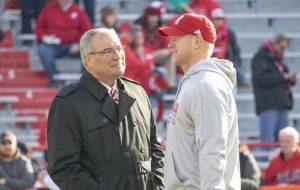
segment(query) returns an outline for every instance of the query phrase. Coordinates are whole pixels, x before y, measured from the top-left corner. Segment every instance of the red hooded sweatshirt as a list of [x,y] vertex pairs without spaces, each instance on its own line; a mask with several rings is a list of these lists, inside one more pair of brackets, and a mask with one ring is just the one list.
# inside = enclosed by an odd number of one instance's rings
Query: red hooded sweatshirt
[[270,163],[266,171],[266,182],[268,185],[283,184],[300,184],[300,149],[298,148],[297,150],[291,158],[287,160],[284,159],[282,153],[278,154]]

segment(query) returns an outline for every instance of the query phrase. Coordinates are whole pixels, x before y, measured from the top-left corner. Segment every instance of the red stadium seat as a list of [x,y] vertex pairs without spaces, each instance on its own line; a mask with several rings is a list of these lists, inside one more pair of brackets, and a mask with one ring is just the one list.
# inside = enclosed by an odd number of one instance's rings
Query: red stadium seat
[[48,110],[53,99],[56,95],[58,90],[57,89],[53,89],[35,90],[31,89],[29,90],[25,90],[13,91],[15,90],[7,91],[1,91],[0,94],[2,96],[16,96],[19,98],[19,102],[12,103],[12,108],[18,110],[26,110],[39,109],[43,109]]
[[46,98],[48,99],[44,99],[40,100],[38,99],[26,100],[22,100],[18,102],[14,103],[12,103],[12,108],[15,109],[49,109],[52,101],[54,99],[50,98]]
[[45,88],[41,89],[33,89],[17,90],[11,89],[13,90],[9,90],[3,91],[5,90],[0,91],[0,95],[4,96],[8,96],[11,95],[16,96],[20,98],[20,100],[25,99],[37,99],[50,98],[54,98],[56,95],[58,91],[58,89],[52,89]]
[[14,68],[19,69],[29,69],[31,65],[30,64],[29,54],[29,50],[25,49],[16,49],[10,48],[8,49],[1,49],[0,52],[0,68],[3,69],[10,69]]
[[9,47],[9,48],[13,47],[13,38],[12,31],[10,30],[5,30],[4,32],[3,30],[5,37],[0,43],[0,48],[5,48],[3,47],[7,48]]
[[20,8],[20,4],[19,0],[5,0],[4,3],[4,8],[7,9],[19,9]]
[[21,80],[28,79],[37,79],[46,78],[46,72],[44,71],[34,71],[26,69],[0,69],[0,75],[2,80],[9,79],[13,80],[14,79],[23,79]]
[[39,80],[33,79],[14,79],[16,80],[3,79],[0,83],[0,88],[34,88],[47,87],[49,86],[49,82],[48,79],[44,78],[42,79],[37,79]]

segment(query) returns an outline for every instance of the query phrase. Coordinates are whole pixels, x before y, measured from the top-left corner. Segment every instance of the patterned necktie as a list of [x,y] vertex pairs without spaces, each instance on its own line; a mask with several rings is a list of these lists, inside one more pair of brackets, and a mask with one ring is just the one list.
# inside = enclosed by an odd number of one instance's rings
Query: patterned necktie
[[116,89],[115,88],[111,88],[110,93],[111,96],[115,103],[118,105],[119,101],[118,103],[119,100],[118,99],[118,94]]

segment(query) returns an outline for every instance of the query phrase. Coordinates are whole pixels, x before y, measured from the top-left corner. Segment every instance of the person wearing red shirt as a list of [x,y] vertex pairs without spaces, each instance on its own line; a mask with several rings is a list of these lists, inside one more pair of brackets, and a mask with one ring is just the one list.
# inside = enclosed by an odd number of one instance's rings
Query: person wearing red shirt
[[299,142],[299,133],[295,128],[291,127],[287,127],[280,130],[279,135],[279,142],[281,150],[279,154],[274,157],[271,161],[266,171],[266,185],[287,184],[300,184],[300,149],[298,144]]
[[183,6],[183,12],[191,13],[195,13],[206,16],[207,17],[210,19],[211,19],[211,13],[214,9],[221,8],[222,8],[220,3],[218,1],[214,0],[191,0],[188,6]]
[[110,28],[116,29],[114,30],[118,31],[118,18],[117,12],[113,7],[109,6],[106,6],[102,7],[99,13],[100,19],[101,17],[101,21],[100,25],[103,27]]
[[42,63],[44,67],[48,74],[49,79],[51,83],[49,84],[54,84],[53,75],[57,74],[58,72],[55,65],[55,60],[56,58],[68,55],[79,57],[79,45],[78,45],[81,35],[86,31],[92,27],[92,25],[86,13],[82,10],[71,0],[55,0],[55,1],[48,3],[39,16],[35,30],[36,36],[37,34],[38,45],[37,49]]
[[161,63],[165,61],[170,54],[170,53],[167,47],[169,42],[169,38],[167,37],[160,36],[157,32],[157,28],[161,26],[162,26],[161,10],[160,9],[156,7],[149,6],[144,9],[144,15],[135,22],[137,24],[141,25],[142,27],[143,32],[144,36],[144,43],[146,47],[152,49],[154,57],[157,63]]
[[216,8],[218,9],[214,9],[211,13],[211,19],[216,29],[217,37],[217,41],[216,39],[215,46],[213,52],[212,57],[216,57],[220,59],[225,59],[225,56],[228,50],[229,36],[229,30],[226,22],[224,10],[220,8]]
[[122,44],[126,46],[125,50],[126,60],[126,64],[125,76],[135,80],[140,83],[149,96],[149,90],[148,85],[151,72],[155,65],[154,56],[153,58],[152,50],[144,46],[144,39],[142,30],[140,26],[136,26],[128,22],[125,22],[120,25],[119,30],[119,36],[121,39]]
[[129,22],[125,22],[121,24],[119,28],[119,33],[118,35],[120,39],[122,44],[125,48],[125,53],[126,69],[124,75],[125,76],[134,80],[138,81],[137,78],[137,73],[139,72],[139,68],[138,67],[140,64],[140,62],[134,51],[131,46],[131,45],[133,42],[132,26]]

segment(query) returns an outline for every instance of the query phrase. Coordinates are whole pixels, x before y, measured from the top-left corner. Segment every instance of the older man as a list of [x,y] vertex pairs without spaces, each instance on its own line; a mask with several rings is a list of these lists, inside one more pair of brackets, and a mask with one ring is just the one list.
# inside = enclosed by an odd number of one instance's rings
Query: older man
[[29,188],[33,186],[35,180],[33,168],[30,160],[19,152],[17,149],[17,140],[15,134],[9,131],[5,131],[0,136],[0,190],[16,190]]
[[300,184],[300,159],[299,138],[299,132],[295,128],[291,127],[287,127],[280,130],[279,135],[279,142],[281,150],[280,153],[275,156],[271,161],[266,171],[266,184],[283,184],[281,185],[288,184]]
[[237,113],[235,101],[233,97],[232,90],[236,82],[236,74],[233,65],[230,61],[219,59],[210,59],[216,38],[216,32],[214,27],[210,20],[204,16],[199,15],[192,13],[180,15],[171,25],[159,29],[160,34],[172,37],[169,47],[172,54],[172,62],[181,66],[185,74],[180,81],[175,101],[168,120],[168,127],[165,170],[166,172],[166,189],[171,190],[180,189],[199,190],[226,190],[236,190],[240,189],[240,177],[239,162]]
[[124,49],[114,29],[100,28],[87,31],[82,37],[80,41],[81,56],[86,70],[78,83],[72,84],[65,87],[58,93],[52,104],[49,114],[48,141],[49,163],[48,171],[53,180],[61,189],[68,190],[131,190],[162,189],[164,185],[163,180],[163,161],[164,153],[157,139],[154,119],[146,93],[137,82],[121,77],[124,73],[125,67],[125,58]]

